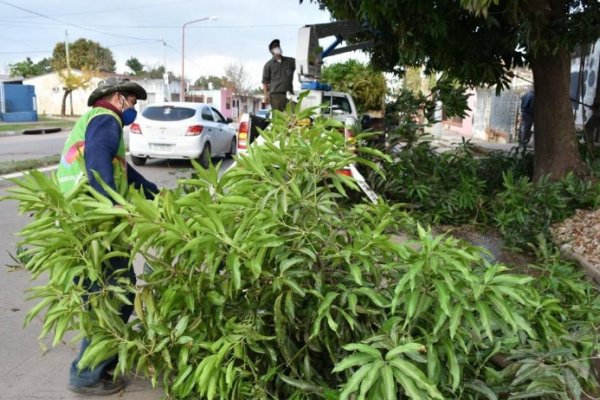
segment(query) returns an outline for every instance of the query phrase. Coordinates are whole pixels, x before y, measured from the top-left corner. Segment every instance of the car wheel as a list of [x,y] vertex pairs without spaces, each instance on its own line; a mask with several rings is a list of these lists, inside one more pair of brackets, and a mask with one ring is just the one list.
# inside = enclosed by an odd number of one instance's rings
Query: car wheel
[[236,139],[237,138],[233,137],[231,143],[230,150],[226,155],[227,158],[232,158],[237,152],[237,144]]
[[130,156],[132,161],[134,165],[141,166],[142,166],[146,163],[147,159],[146,157],[139,157],[131,155]]
[[200,164],[203,168],[208,169],[210,164],[211,164],[211,150],[210,145],[209,143],[205,143],[202,153],[200,154],[199,161]]

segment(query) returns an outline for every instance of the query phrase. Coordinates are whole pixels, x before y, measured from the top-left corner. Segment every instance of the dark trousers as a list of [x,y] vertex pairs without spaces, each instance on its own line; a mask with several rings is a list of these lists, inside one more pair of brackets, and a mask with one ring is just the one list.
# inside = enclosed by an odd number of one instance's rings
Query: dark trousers
[[527,145],[531,139],[532,133],[533,120],[533,116],[525,114],[521,114],[521,122],[519,132],[519,144],[523,146]]
[[[112,357],[99,363],[95,368],[91,369],[88,367],[81,369],[78,368],[78,364],[90,343],[87,337],[82,340],[80,351],[77,357],[71,364],[69,374],[69,384],[77,387],[90,386],[101,380],[105,374],[116,366],[117,362],[117,356]],[[104,273],[109,277],[108,282],[112,285],[117,285],[117,277],[114,271],[123,270],[127,271],[124,273],[120,273],[118,277],[127,277],[134,285],[136,282],[136,277],[132,266],[129,266],[129,262],[128,258],[119,257],[110,259],[110,264]],[[123,304],[119,310],[121,319],[126,323],[133,312],[133,306]],[[88,292],[98,291],[101,288],[94,284],[88,286]],[[133,293],[128,293],[126,297],[133,303],[135,296]]]
[[285,108],[288,101],[285,93],[270,93],[270,100],[271,108],[274,110],[285,111]]

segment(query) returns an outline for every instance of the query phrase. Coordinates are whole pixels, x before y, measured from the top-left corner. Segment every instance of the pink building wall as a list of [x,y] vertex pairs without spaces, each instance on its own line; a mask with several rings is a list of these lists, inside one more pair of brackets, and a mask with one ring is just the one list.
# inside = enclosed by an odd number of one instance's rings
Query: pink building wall
[[442,124],[443,128],[458,134],[462,136],[471,137],[473,136],[473,110],[475,109],[477,97],[476,96],[476,92],[474,90],[470,90],[467,92],[469,96],[467,102],[469,108],[466,112],[465,118],[463,119],[451,118],[453,119],[443,119]]
[[228,89],[220,89],[220,105],[218,105],[218,109],[221,111],[222,115],[226,118],[233,118],[233,112],[232,114],[233,107],[232,103],[233,99],[233,93]]

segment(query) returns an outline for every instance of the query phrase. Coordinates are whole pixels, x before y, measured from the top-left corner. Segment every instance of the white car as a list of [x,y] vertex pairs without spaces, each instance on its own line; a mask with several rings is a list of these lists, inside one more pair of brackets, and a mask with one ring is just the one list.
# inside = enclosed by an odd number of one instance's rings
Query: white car
[[143,165],[148,158],[173,159],[196,159],[203,167],[207,168],[213,155],[233,156],[237,149],[235,128],[229,125],[233,121],[229,118],[225,119],[220,112],[209,104],[188,102],[165,102],[152,104],[145,107],[130,127],[129,142],[129,149],[132,162],[136,165]]

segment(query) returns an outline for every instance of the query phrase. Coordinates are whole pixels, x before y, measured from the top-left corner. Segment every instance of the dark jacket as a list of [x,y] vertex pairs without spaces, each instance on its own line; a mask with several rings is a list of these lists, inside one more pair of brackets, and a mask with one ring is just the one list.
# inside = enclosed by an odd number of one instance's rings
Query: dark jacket
[[[85,135],[85,141],[84,156],[87,175],[90,183],[92,187],[104,195],[110,198],[108,194],[96,180],[92,171],[96,171],[105,183],[114,190],[116,190],[113,161],[118,151],[122,134],[122,129],[118,121],[112,115],[101,115],[94,118],[89,122]],[[157,187],[154,183],[148,181],[131,166],[127,162],[127,176],[128,184],[133,184],[136,189],[143,187],[147,198],[153,198],[155,194],[159,191]],[[113,107],[105,107],[114,110]]]
[[293,92],[293,77],[296,66],[294,58],[282,56],[281,61],[276,61],[275,58],[270,59],[264,66],[263,71],[262,84],[269,84],[269,93],[277,93],[284,94],[288,92]]
[[521,114],[529,117],[533,117],[534,111],[534,91],[529,90],[526,94],[521,97]]

